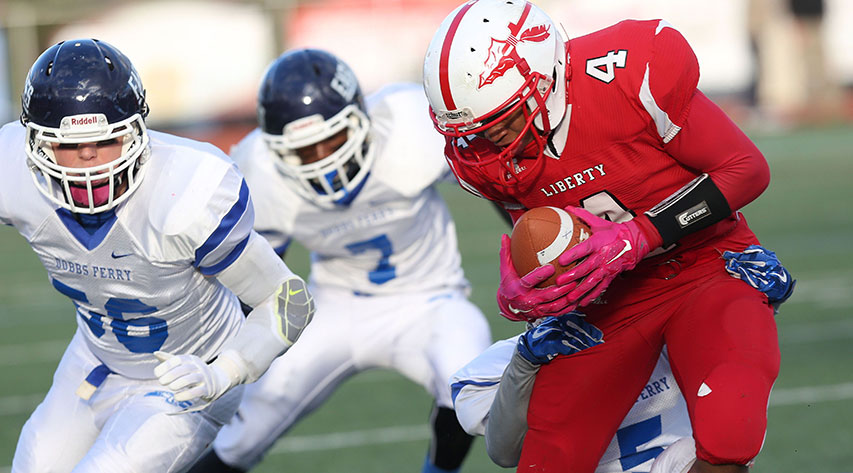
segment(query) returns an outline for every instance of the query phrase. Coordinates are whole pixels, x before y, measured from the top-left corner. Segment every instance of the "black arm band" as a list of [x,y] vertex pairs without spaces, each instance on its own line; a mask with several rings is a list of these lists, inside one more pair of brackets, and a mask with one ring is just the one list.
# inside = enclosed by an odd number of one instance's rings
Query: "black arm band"
[[651,222],[659,232],[663,241],[662,247],[666,247],[678,241],[683,237],[708,227],[730,216],[732,211],[725,197],[707,174],[702,174],[657,205],[645,213],[649,217]]

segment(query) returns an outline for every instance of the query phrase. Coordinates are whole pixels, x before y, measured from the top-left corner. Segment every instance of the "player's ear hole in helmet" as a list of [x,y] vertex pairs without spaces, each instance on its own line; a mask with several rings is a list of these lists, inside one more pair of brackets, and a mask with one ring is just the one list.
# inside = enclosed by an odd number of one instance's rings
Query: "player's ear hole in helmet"
[[[128,58],[112,45],[95,39],[77,39],[58,43],[45,50],[36,60],[28,73],[22,96],[21,122],[28,129],[25,148],[35,186],[52,202],[75,213],[94,214],[114,208],[129,197],[141,184],[148,155],[148,134],[144,120],[149,110],[139,75]],[[59,165],[57,153],[88,145],[104,148],[118,143],[120,147],[115,160],[87,167],[71,167]]]
[[[370,123],[359,84],[352,70],[342,60],[327,52],[314,49],[299,49],[284,53],[270,65],[264,75],[258,95],[258,119],[263,139],[275,154],[275,164],[280,172],[295,181],[297,190],[308,199],[323,207],[349,204],[362,188],[375,158],[370,139]],[[321,159],[308,160],[302,159],[312,147],[327,149],[330,143],[339,145]]]

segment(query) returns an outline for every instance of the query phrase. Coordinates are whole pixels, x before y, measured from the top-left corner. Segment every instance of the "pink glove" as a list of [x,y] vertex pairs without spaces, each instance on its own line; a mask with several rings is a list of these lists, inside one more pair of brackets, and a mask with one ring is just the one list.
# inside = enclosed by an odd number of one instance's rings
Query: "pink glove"
[[514,321],[530,321],[550,315],[559,315],[568,311],[564,309],[568,303],[565,296],[573,287],[566,287],[554,286],[546,288],[534,287],[554,274],[555,268],[549,264],[534,269],[523,277],[519,277],[512,263],[510,255],[510,237],[504,233],[501,240],[500,263],[500,270],[501,280],[497,295],[498,304],[501,316]]
[[579,259],[586,258],[575,267],[563,274],[557,277],[557,284],[561,287],[573,288],[567,295],[568,300],[584,307],[602,294],[616,276],[623,271],[633,269],[651,250],[645,236],[636,222],[615,223],[598,217],[583,209],[569,206],[564,209],[584,221],[590,227],[591,235],[588,239],[563,253],[558,259],[558,264],[567,265]]

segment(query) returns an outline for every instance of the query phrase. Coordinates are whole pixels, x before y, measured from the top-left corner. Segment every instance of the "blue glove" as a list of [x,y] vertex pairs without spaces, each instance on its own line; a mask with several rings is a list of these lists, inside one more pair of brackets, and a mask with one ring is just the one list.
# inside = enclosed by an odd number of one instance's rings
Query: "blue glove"
[[787,269],[783,267],[773,251],[768,250],[759,245],[751,245],[741,253],[726,251],[722,255],[726,262],[726,269],[729,274],[736,278],[740,279],[766,294],[770,303],[776,308],[784,302],[792,295],[796,281],[791,276]]
[[528,361],[535,365],[546,364],[559,355],[569,355],[586,349],[604,342],[601,330],[584,320],[583,315],[577,312],[570,312],[557,317],[551,316],[543,318],[540,324],[531,328],[519,337],[517,348],[520,355]]

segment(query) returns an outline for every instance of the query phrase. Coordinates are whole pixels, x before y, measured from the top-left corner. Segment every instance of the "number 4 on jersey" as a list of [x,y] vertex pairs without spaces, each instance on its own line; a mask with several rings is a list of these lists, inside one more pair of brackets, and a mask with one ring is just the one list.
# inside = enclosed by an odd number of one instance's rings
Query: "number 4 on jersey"
[[588,59],[586,63],[586,73],[594,78],[606,83],[610,83],[615,77],[615,68],[626,68],[627,50],[609,51],[606,55],[601,57]]

